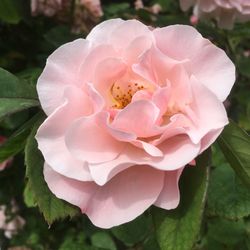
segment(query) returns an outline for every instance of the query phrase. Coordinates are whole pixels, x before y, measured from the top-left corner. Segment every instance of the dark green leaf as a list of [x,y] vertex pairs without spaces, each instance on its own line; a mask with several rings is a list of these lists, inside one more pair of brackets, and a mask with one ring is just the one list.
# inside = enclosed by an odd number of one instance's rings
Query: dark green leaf
[[30,186],[30,190],[33,192],[33,196],[36,197],[36,202],[40,210],[43,214],[47,222],[51,224],[56,220],[65,218],[69,216],[72,217],[78,214],[79,210],[75,207],[62,200],[58,199],[55,195],[52,194],[47,185],[44,179],[43,172],[43,168],[44,160],[41,153],[37,147],[37,143],[34,137],[36,133],[38,127],[42,121],[40,120],[34,127],[27,141],[25,151],[26,175],[28,177],[28,181]]
[[35,207],[37,206],[36,201],[36,199],[33,192],[31,191],[30,187],[29,182],[28,182],[25,187],[24,192],[24,201],[27,207]]
[[21,127],[3,143],[0,147],[0,162],[2,162],[12,156],[13,156],[23,150],[24,146],[25,146],[26,140],[31,131],[32,127],[39,117],[41,117],[41,114],[38,114],[36,115],[28,121]]
[[145,215],[141,215],[141,216],[130,222],[120,226],[112,228],[112,232],[116,238],[123,242],[126,246],[132,246],[137,243],[143,240],[149,232],[151,223],[151,218]]
[[228,164],[224,164],[219,166],[218,166],[212,171],[211,176],[211,180],[208,191],[208,197],[207,210],[208,214],[214,216],[218,216],[230,219],[240,219],[246,216],[250,215],[250,195],[249,191],[236,177],[234,171],[230,168]]
[[35,86],[19,80],[17,77],[5,70],[1,68],[0,69],[0,98],[16,98],[33,99],[37,99],[37,95]]
[[22,110],[39,105],[39,101],[38,103],[37,98],[36,90],[34,85],[27,84],[26,82],[22,81],[21,81],[13,75],[7,71],[1,68],[0,69],[0,119],[7,115],[9,115]]
[[223,244],[228,245],[234,245],[238,243],[244,239],[245,229],[243,220],[233,221],[220,218],[215,218],[210,220],[208,224],[208,237],[209,237]]
[[0,3],[0,19],[1,19],[6,22],[13,24],[17,24],[21,19],[20,10],[20,6],[18,3],[18,1],[12,0],[1,0]]
[[206,198],[209,174],[210,156],[210,152],[206,150],[197,160],[197,165],[194,167],[186,167],[180,181],[181,199],[179,206],[175,210],[168,211],[161,209],[154,209],[153,215],[158,242],[162,250],[190,250],[196,242],[200,229]]
[[4,118],[5,116],[10,115],[19,111],[27,109],[32,107],[39,106],[39,102],[36,100],[31,99],[15,98],[16,99],[8,98],[0,98],[0,120]]
[[104,232],[98,232],[94,234],[93,234],[91,238],[91,242],[93,246],[98,248],[110,250],[115,250],[117,249],[115,244],[112,238],[108,233]]
[[250,139],[249,135],[240,128],[232,121],[226,126],[224,130],[220,136],[218,140],[219,145],[223,153],[233,169],[234,169],[236,173],[246,185],[250,188]]

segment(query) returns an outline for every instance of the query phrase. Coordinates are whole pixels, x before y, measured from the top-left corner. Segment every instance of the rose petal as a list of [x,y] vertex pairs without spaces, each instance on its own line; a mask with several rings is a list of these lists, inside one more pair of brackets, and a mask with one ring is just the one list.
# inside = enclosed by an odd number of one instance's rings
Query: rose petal
[[45,179],[50,189],[58,198],[63,199],[75,205],[80,207],[82,212],[87,214],[94,225],[103,228],[108,228],[128,222],[132,220],[141,214],[150,206],[154,203],[162,189],[164,177],[164,173],[151,168],[147,166],[139,166],[131,167],[115,177],[104,186],[100,187],[92,182],[82,182],[66,178],[53,171],[46,163],[44,169],[44,173]]
[[69,150],[73,156],[82,161],[86,161],[90,163],[99,163],[114,160],[124,147],[124,143],[116,140],[106,131],[100,126],[97,123],[96,115],[93,116],[83,117],[74,122],[72,126],[69,128],[65,137],[66,144]]
[[228,95],[235,81],[235,68],[232,62],[226,55],[224,51],[214,45],[208,40],[203,38],[200,33],[190,26],[182,25],[172,25],[167,27],[155,29],[153,32],[155,36],[157,47],[166,55],[176,60],[190,59],[186,64],[187,70],[193,74],[197,79],[214,93],[215,93],[219,100],[224,101]]
[[37,86],[37,90],[42,107],[46,114],[49,115],[58,107],[64,102],[64,92],[65,88],[71,85],[77,85],[81,84],[81,78],[79,72],[80,67],[89,52],[90,48],[89,44],[86,40],[82,39],[78,39],[74,41],[66,44],[65,44],[60,47],[53,53],[48,57],[46,65],[44,70],[38,80]]
[[[72,87],[65,89],[65,101],[63,105],[55,110],[43,123],[39,128],[37,132],[36,137],[38,143],[38,147],[41,151],[44,157],[46,162],[57,172],[74,179],[81,180],[91,180],[88,168],[84,162],[78,160],[71,155],[67,148],[65,144],[65,134],[68,127],[74,120],[83,115],[89,114],[91,111],[91,106],[90,101],[86,95],[80,89]],[[80,106],[83,109],[79,109]]]
[[164,185],[162,190],[158,198],[154,204],[156,206],[165,209],[173,209],[177,207],[179,203],[180,197],[179,189],[178,185],[179,179],[184,168],[180,168],[180,169],[172,171],[165,171]]

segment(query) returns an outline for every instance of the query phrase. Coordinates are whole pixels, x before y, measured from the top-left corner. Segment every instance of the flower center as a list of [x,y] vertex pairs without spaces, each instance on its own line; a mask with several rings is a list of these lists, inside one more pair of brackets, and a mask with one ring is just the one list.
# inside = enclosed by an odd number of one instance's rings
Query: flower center
[[125,108],[131,101],[134,94],[138,91],[145,89],[145,88],[146,87],[141,84],[134,82],[130,83],[127,84],[127,85],[116,83],[114,83],[111,87],[110,92],[112,100],[112,101],[114,104],[112,107],[114,108],[121,109]]

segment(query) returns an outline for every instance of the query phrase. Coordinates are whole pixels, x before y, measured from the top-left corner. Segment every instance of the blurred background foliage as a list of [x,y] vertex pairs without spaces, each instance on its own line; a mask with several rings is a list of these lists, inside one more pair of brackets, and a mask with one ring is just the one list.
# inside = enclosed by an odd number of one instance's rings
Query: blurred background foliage
[[[23,150],[27,137],[31,130],[29,121],[38,111],[36,107],[9,115],[0,121],[0,134],[6,137],[10,136],[19,129],[19,135],[15,142],[17,155],[12,162],[11,166],[0,172],[0,205],[5,205],[10,218],[19,214],[24,220],[26,225],[10,238],[6,237],[4,230],[0,228],[0,249],[25,250],[99,250],[156,250],[160,249],[185,250],[185,246],[179,245],[180,241],[188,236],[189,226],[180,239],[175,239],[175,248],[171,248],[161,243],[161,237],[168,239],[168,234],[161,236],[155,227],[154,209],[150,210],[132,222],[109,230],[103,230],[93,226],[86,216],[80,216],[75,218],[55,221],[51,226],[45,220],[35,205],[25,177],[25,171]],[[135,9],[134,1],[120,1],[102,0],[103,17],[94,18],[86,11],[80,29],[74,30],[74,7],[66,13],[49,17],[41,15],[31,16],[30,0],[0,0],[0,66],[16,75],[19,79],[31,85],[35,85],[38,77],[45,65],[46,59],[55,49],[64,43],[79,37],[85,37],[95,24],[107,19],[119,17],[125,19],[135,18],[151,26],[165,26],[178,23],[190,25],[191,12],[183,13],[180,9],[178,1],[174,0],[152,0],[144,1],[144,8]],[[205,209],[205,213],[200,234],[193,246],[193,250],[245,250],[250,249],[250,198],[249,189],[243,185],[228,164],[216,145],[212,147],[213,157],[211,179],[208,190],[208,197]],[[231,94],[225,103],[230,117],[241,127],[250,132],[250,23],[236,24],[233,30],[224,30],[218,29],[215,22],[206,22],[199,22],[196,26],[203,36],[208,38],[219,47],[225,50],[237,67],[237,80]],[[159,4],[161,8],[156,11],[151,9],[155,4]],[[13,212],[13,200],[18,209]]]

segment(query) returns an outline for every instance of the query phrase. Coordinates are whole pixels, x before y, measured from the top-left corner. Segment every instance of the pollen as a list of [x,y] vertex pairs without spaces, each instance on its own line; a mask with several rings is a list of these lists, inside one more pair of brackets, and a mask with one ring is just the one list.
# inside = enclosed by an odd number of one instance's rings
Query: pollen
[[111,107],[121,109],[127,106],[132,100],[133,95],[138,91],[139,91],[146,88],[142,85],[137,83],[137,82],[133,82],[123,86],[125,85],[118,85],[118,83],[114,83],[111,87],[110,92],[112,100],[112,102],[115,104]]

